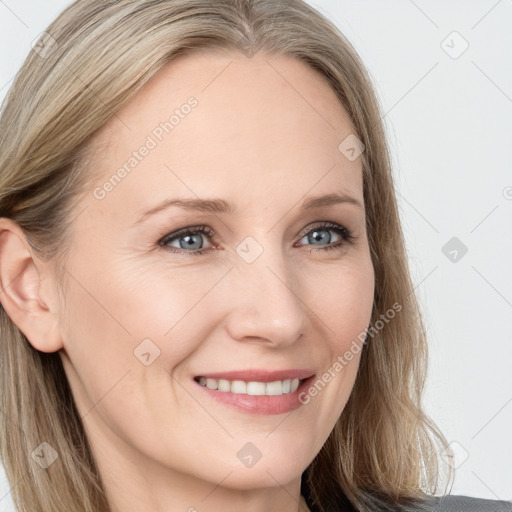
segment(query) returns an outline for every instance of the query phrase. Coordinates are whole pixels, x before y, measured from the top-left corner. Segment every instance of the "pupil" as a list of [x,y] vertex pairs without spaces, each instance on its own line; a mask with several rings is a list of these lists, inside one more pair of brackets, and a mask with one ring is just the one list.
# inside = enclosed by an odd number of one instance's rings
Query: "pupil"
[[330,243],[330,235],[329,235],[327,230],[320,230],[312,232],[313,240],[322,242],[321,241],[324,239],[327,239],[327,243]]
[[[197,234],[193,235],[187,235],[181,238],[187,240],[183,243],[180,242],[181,249],[182,248],[200,249],[202,245],[201,242],[201,236],[200,234]],[[194,247],[194,243],[199,246],[198,247]]]

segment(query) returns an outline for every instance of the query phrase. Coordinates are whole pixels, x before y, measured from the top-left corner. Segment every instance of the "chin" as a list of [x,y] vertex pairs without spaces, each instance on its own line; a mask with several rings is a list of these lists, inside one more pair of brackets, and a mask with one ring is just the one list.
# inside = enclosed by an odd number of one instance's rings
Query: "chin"
[[249,490],[259,488],[266,488],[286,485],[295,479],[300,478],[305,468],[289,464],[285,460],[277,464],[271,464],[265,465],[260,462],[252,468],[236,468],[223,483],[223,487],[241,490]]

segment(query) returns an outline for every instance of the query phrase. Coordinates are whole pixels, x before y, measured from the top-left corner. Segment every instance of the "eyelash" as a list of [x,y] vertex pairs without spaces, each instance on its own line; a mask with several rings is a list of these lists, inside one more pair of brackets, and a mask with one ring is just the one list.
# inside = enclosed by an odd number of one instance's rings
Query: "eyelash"
[[[346,245],[352,243],[353,236],[352,232],[343,226],[330,222],[325,222],[320,224],[313,226],[301,234],[300,239],[312,232],[316,230],[332,230],[341,236],[341,240],[317,249],[311,249],[310,252],[323,251],[334,249],[340,249]],[[201,249],[194,251],[181,251],[174,247],[167,247],[166,244],[186,234],[204,234],[208,236],[211,241],[215,239],[215,234],[212,229],[207,226],[198,226],[200,227],[184,228],[165,236],[157,243],[171,252],[176,253],[186,253],[192,255],[199,255],[212,249]]]

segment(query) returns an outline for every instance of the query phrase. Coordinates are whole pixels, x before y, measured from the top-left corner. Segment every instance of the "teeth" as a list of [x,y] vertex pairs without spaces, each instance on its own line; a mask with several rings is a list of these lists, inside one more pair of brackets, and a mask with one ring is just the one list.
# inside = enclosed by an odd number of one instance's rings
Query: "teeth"
[[266,383],[266,387],[265,392],[268,395],[282,395],[283,393],[283,385],[282,381],[274,381],[276,382],[272,382]]
[[219,380],[218,381],[218,388],[217,388],[219,391],[226,392],[230,391],[231,385],[230,381],[221,379]]
[[218,379],[199,377],[199,384],[213,390],[217,390],[223,392],[231,392],[237,394],[277,396],[295,392],[298,388],[300,382],[298,378],[294,379],[287,379],[282,381],[264,382],[251,381],[247,382],[239,380],[231,381],[223,379]]
[[236,381],[232,381],[231,385],[231,389],[230,389],[232,393],[241,394],[246,394],[247,392],[247,383],[243,381],[238,380]]
[[266,384],[262,382],[257,382],[251,381],[247,383],[247,394],[250,395],[265,395],[266,393]]
[[206,381],[206,386],[210,389],[214,389],[214,390],[218,389],[218,383],[216,379],[207,378]]

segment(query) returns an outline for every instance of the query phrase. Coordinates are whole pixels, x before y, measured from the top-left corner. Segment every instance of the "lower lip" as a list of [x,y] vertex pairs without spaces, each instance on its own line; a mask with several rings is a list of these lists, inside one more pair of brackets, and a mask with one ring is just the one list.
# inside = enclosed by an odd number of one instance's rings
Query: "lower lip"
[[303,405],[299,400],[300,393],[307,390],[315,376],[311,376],[300,383],[299,386],[295,392],[275,396],[239,394],[230,392],[225,392],[214,390],[200,384],[194,380],[192,381],[212,398],[217,401],[234,408],[241,412],[250,414],[271,415],[283,414],[297,409]]

